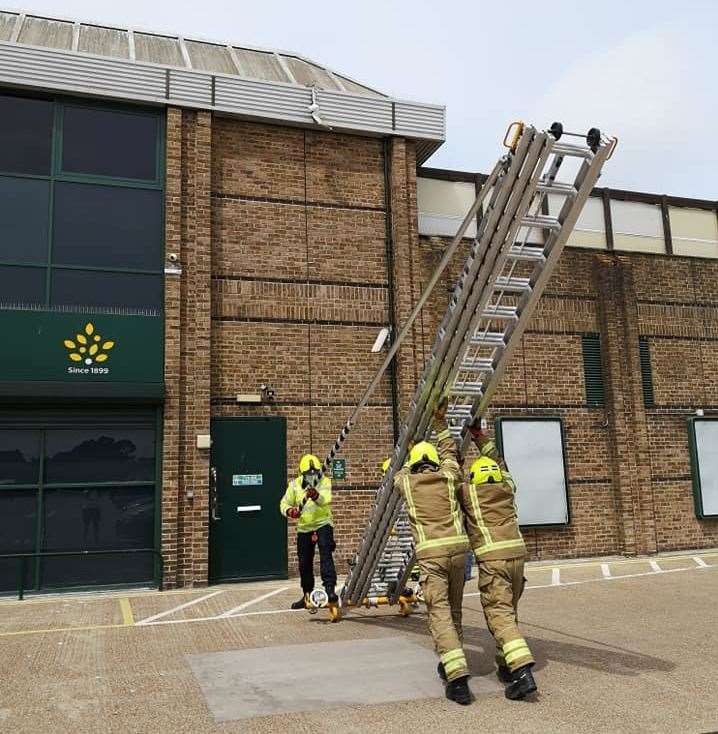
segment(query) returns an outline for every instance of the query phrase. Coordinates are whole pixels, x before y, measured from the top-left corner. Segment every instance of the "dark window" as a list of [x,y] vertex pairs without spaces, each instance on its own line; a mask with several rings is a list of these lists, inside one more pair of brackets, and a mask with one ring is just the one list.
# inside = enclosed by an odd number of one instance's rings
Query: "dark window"
[[129,481],[154,481],[155,449],[153,428],[98,428],[90,430],[56,430],[46,432],[46,447],[45,482],[50,483],[110,482]]
[[0,490],[4,485],[23,484],[36,484],[39,480],[40,432],[28,430],[0,430]]
[[5,177],[0,177],[0,260],[8,262],[46,264],[48,257],[49,221],[50,182],[45,180]]
[[0,171],[18,173],[41,175],[49,175],[51,167],[52,137],[54,107],[52,102],[48,101],[0,95]]
[[639,353],[642,383],[642,388],[644,403],[644,407],[653,407],[655,404],[653,384],[649,341],[647,337],[639,337]]
[[[35,552],[37,490],[18,490],[2,489],[0,493],[0,555],[9,554]],[[0,591],[11,591],[17,589],[20,569],[19,561],[14,559],[0,559]],[[26,562],[26,570],[24,582],[26,587],[31,587],[34,565],[29,558]]]
[[588,407],[602,407],[605,403],[601,350],[600,339],[600,334],[586,334],[582,336],[582,349],[583,353],[586,399]]
[[69,270],[53,268],[51,294],[51,305],[69,305],[81,307],[124,307],[128,308],[160,310],[162,305],[162,275],[150,275],[97,272],[93,271]]
[[41,267],[30,267],[0,266],[0,304],[10,305],[21,304],[45,304],[45,291],[46,269]]
[[[111,550],[154,547],[154,487],[119,487],[96,489],[46,489],[44,503],[44,551]],[[119,554],[49,559],[42,562],[42,582],[44,586],[126,583],[152,580],[154,563],[152,554]]]
[[162,261],[163,224],[162,219],[162,191],[58,182],[55,189],[53,255],[53,263],[97,267],[118,267],[132,269],[158,269]]
[[157,176],[157,148],[159,117],[154,115],[67,105],[64,109],[62,155],[62,172],[78,173],[129,179],[155,180]]

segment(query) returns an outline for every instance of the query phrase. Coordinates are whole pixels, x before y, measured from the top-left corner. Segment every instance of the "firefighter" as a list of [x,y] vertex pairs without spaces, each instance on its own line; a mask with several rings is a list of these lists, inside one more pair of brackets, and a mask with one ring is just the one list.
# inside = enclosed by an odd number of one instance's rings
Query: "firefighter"
[[292,604],[291,609],[309,608],[309,596],[314,588],[314,564],[315,546],[319,546],[321,578],[330,604],[336,604],[338,600],[335,590],[337,577],[332,553],[336,547],[334,540],[332,514],[331,510],[332,490],[331,480],[325,475],[317,485],[321,464],[317,457],[309,453],[301,457],[299,464],[299,476],[290,481],[280,503],[280,512],[289,519],[297,521],[297,551],[301,585],[303,594],[302,598]]
[[481,601],[488,627],[496,642],[497,676],[506,685],[505,696],[512,700],[522,699],[537,690],[531,669],[534,664],[534,658],[518,627],[518,603],[524,588],[524,568],[526,549],[519,527],[515,502],[515,485],[493,441],[475,423],[470,428],[471,436],[482,455],[470,466],[468,481],[462,486],[461,501],[466,517],[466,525],[471,546],[476,556],[478,567],[478,583]]
[[468,686],[469,673],[462,643],[463,636],[461,619],[464,584],[465,551],[469,548],[458,497],[462,477],[457,458],[458,452],[446,422],[447,401],[443,400],[435,412],[433,426],[437,434],[438,449],[429,442],[419,442],[410,450],[408,462],[394,477],[394,487],[403,494],[408,511],[428,616],[429,627],[440,659],[437,672],[446,683],[446,697],[462,705],[470,704],[471,696]]

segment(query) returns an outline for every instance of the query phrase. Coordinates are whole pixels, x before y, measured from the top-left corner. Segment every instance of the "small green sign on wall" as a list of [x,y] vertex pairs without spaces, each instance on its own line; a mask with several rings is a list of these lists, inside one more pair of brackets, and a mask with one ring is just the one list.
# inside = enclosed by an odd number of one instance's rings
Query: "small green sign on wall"
[[332,478],[336,480],[342,480],[346,479],[346,459],[342,458],[336,458],[332,460]]

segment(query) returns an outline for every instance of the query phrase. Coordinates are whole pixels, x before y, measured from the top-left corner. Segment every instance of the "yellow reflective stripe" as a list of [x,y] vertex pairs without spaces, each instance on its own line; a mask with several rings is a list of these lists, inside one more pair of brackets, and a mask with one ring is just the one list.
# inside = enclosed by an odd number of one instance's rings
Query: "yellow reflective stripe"
[[416,545],[416,551],[418,552],[424,549],[438,547],[460,543],[468,543],[468,536],[465,534],[455,536],[431,540],[424,540]]
[[474,548],[474,552],[478,554],[481,553],[491,552],[495,550],[499,550],[517,547],[521,547],[525,545],[522,537],[519,538],[503,541],[487,543],[480,547]]
[[452,434],[448,428],[441,431],[441,432],[437,434],[437,442],[441,441],[448,438],[451,438]]
[[476,485],[470,483],[470,497],[477,525],[484,538],[485,544],[491,544],[492,540],[488,529],[484,523],[476,490]]
[[464,659],[464,654],[463,649],[457,648],[449,651],[440,656],[442,663],[446,663],[456,659]]
[[481,446],[480,450],[482,454],[486,455],[495,450],[496,446],[493,440],[489,439],[488,441]]
[[463,650],[459,648],[450,651],[440,656],[441,661],[444,666],[445,674],[451,674],[455,671],[468,668],[467,667],[466,659]]
[[502,646],[502,650],[505,655],[519,648],[527,646],[526,642],[524,638],[517,638],[513,640],[506,643]]
[[451,513],[455,530],[458,536],[463,533],[463,527],[459,513],[458,505],[456,495],[454,480],[448,472],[443,472],[447,480],[449,494],[450,508]]
[[410,480],[406,475],[403,479],[405,498],[410,518],[412,519],[419,539],[419,544],[425,540],[425,533],[424,529],[418,521],[416,513],[416,509],[411,491]]
[[507,665],[511,665],[515,661],[524,657],[532,657],[530,650],[527,645],[524,644],[522,647],[512,652],[505,655],[505,660]]
[[446,674],[449,675],[453,674],[456,670],[462,670],[467,668],[467,664],[465,658],[462,657],[462,659],[458,659],[454,661],[445,664],[444,669]]

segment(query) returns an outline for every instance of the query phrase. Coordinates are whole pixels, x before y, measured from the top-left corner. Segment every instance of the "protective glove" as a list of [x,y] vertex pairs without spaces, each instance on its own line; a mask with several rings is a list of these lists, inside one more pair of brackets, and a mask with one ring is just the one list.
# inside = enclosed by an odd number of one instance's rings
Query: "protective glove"
[[319,497],[319,493],[315,487],[311,487],[307,489],[306,494],[307,498],[311,500],[316,501]]
[[473,438],[479,440],[487,438],[481,427],[481,419],[476,417],[473,423],[469,426],[469,430]]
[[299,518],[300,514],[301,514],[299,509],[295,507],[291,507],[293,508],[289,508],[286,512],[286,516],[291,519],[295,519]]

